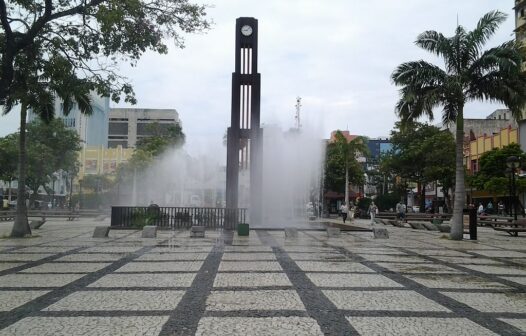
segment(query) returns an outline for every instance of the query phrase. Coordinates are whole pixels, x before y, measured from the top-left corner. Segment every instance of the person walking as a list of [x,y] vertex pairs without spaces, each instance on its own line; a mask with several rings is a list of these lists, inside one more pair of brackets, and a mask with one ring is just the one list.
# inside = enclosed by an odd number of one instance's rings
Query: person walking
[[504,204],[501,199],[501,201],[498,202],[498,214],[502,216],[505,215],[505,208]]
[[370,206],[369,207],[369,212],[371,220],[371,224],[375,224],[375,216],[377,212],[378,209],[374,202],[371,202]]
[[479,203],[479,206],[477,212],[478,215],[482,215],[484,212],[484,207],[482,203]]
[[397,202],[396,209],[397,213],[400,220],[404,220],[405,218],[405,213],[406,209],[405,205],[402,201],[398,203]]
[[346,204],[344,203],[343,203],[340,208],[340,211],[342,215],[343,221],[343,223],[345,223],[347,218],[348,212],[348,208]]
[[491,201],[489,201],[487,205],[486,210],[487,214],[492,215],[493,213],[493,205]]

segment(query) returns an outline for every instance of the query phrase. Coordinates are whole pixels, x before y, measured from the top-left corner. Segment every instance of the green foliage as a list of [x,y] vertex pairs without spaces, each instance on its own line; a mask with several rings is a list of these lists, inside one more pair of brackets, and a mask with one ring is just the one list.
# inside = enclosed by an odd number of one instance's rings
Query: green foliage
[[0,180],[7,181],[11,180],[16,179],[17,174],[18,158],[18,138],[16,134],[11,134],[4,137],[0,139]]
[[422,60],[403,63],[396,68],[390,78],[400,88],[400,98],[394,109],[404,124],[425,116],[433,120],[435,108],[442,108],[442,121],[447,124],[455,122],[458,135],[456,143],[457,152],[455,165],[458,178],[455,182],[455,201],[453,212],[451,238],[462,240],[463,223],[461,210],[465,201],[465,180],[463,170],[462,140],[464,124],[464,107],[467,102],[485,100],[502,103],[510,109],[516,120],[521,119],[523,108],[526,104],[526,73],[522,71],[524,56],[521,44],[514,41],[506,42],[499,46],[483,50],[485,45],[506,18],[506,14],[498,11],[493,11],[484,15],[479,21],[475,29],[468,31],[462,26],[458,24],[453,36],[447,37],[437,31],[427,31],[417,36],[416,45],[425,50],[442,58],[445,68],[440,67]]
[[152,156],[157,157],[170,148],[179,148],[185,143],[185,136],[179,123],[175,124],[165,124],[153,123],[147,126],[147,129],[149,136],[141,139],[137,142],[137,149],[150,153]]
[[[36,121],[29,124],[27,128],[27,152],[28,156],[27,169],[27,183],[35,193],[39,187],[51,181],[54,177],[54,173],[61,170],[71,173],[75,172],[77,168],[77,158],[80,148],[80,138],[74,130],[66,128],[61,120],[57,119],[47,123]],[[3,178],[16,177],[18,157],[19,133],[14,133],[0,139],[0,156],[3,155],[1,171],[7,171],[2,174]]]
[[81,181],[83,188],[86,188],[98,193],[102,192],[109,189],[113,186],[113,180],[107,175],[102,175],[97,174],[93,175],[85,175]]
[[409,122],[405,124],[398,122],[391,134],[391,141],[393,148],[391,152],[382,157],[381,165],[381,169],[389,173],[402,178],[407,181],[424,184],[435,181],[440,181],[444,187],[451,186],[454,176],[455,170],[455,144],[452,135],[446,131],[441,131],[437,127],[416,122]]
[[[0,11],[2,27],[0,35],[1,44],[0,51],[0,101],[10,106],[25,100],[31,108],[35,108],[45,102],[50,102],[52,92],[56,92],[61,98],[68,95],[66,91],[73,92],[83,96],[93,90],[104,96],[111,96],[117,103],[123,93],[127,102],[135,102],[133,90],[128,80],[115,71],[122,62],[128,62],[133,66],[148,49],[163,54],[167,53],[168,48],[166,43],[169,39],[178,47],[184,47],[184,34],[206,30],[209,26],[209,22],[205,20],[205,6],[193,4],[186,0],[155,0],[151,1],[131,0],[102,0],[92,1],[74,0],[70,1],[50,0],[45,2],[19,1],[8,2],[4,11]],[[79,104],[85,100],[72,95]],[[71,99],[65,99],[66,107],[70,106]],[[51,105],[46,104],[47,112],[52,112]]]
[[347,170],[348,174],[348,183],[356,185],[360,185],[364,183],[364,173],[362,165],[357,160],[357,156],[361,154],[365,156],[368,154],[367,140],[362,137],[358,137],[350,141],[347,140],[339,130],[336,134],[336,140],[327,145],[325,167],[325,188],[329,190],[340,192],[344,192],[346,183],[345,180]]
[[360,198],[357,204],[357,207],[362,210],[367,212],[372,201],[372,199],[367,197],[363,197],[365,198]]
[[[495,195],[505,195],[509,194],[509,173],[506,173],[506,159],[510,156],[515,156],[523,162],[526,162],[526,153],[522,151],[518,144],[513,143],[500,149],[496,148],[482,154],[479,160],[479,164],[480,168],[478,172],[471,176],[468,180],[469,185],[478,189],[479,190],[485,190]],[[517,182],[518,191],[522,193],[524,183],[522,179],[518,179]]]
[[381,211],[385,211],[391,209],[395,209],[396,204],[400,201],[402,195],[401,194],[396,192],[392,192],[387,194],[379,195],[375,198],[375,202],[378,207]]

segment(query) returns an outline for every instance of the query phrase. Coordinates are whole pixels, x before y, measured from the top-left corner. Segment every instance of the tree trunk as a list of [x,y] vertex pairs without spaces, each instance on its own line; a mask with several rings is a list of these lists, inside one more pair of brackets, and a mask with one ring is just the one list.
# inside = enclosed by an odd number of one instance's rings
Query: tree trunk
[[344,201],[346,206],[349,207],[349,187],[348,189],[349,183],[349,171],[347,163],[346,162],[345,180],[345,197]]
[[456,164],[455,187],[454,195],[453,214],[451,221],[452,223],[450,238],[454,240],[463,240],[463,211],[465,199],[465,176],[463,160],[464,159],[463,152],[464,132],[463,111],[462,107],[458,112],[456,124]]
[[420,213],[424,213],[425,211],[425,182],[421,182],[420,185],[421,189],[420,190],[420,203],[419,201],[420,209]]
[[26,180],[26,127],[27,105],[22,102],[21,111],[19,144],[19,157],[18,168],[19,172],[18,177],[18,186],[17,205],[15,222],[14,222],[11,233],[11,237],[23,237],[26,235],[31,234],[31,230],[28,222],[26,202],[26,192],[25,188]]

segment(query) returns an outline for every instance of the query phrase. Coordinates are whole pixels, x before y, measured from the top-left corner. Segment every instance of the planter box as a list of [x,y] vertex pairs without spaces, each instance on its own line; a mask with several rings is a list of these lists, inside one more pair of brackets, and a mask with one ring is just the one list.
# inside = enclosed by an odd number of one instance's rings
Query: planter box
[[238,236],[249,236],[249,224],[243,223],[239,223],[237,227]]

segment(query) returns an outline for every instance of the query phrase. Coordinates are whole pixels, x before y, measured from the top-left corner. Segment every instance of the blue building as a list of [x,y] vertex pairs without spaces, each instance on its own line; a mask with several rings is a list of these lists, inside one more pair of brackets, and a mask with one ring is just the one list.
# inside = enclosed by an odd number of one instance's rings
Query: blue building
[[[59,118],[62,119],[66,127],[75,129],[79,135],[83,146],[102,146],[107,149],[108,129],[108,120],[110,108],[109,97],[101,97],[92,92],[91,97],[91,103],[93,110],[92,115],[88,116],[82,114],[79,109],[77,104],[75,103],[68,115],[64,115],[63,103],[60,99],[56,99],[55,104],[55,118]],[[27,121],[30,122],[37,118],[35,114],[29,111]]]

